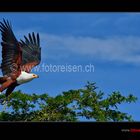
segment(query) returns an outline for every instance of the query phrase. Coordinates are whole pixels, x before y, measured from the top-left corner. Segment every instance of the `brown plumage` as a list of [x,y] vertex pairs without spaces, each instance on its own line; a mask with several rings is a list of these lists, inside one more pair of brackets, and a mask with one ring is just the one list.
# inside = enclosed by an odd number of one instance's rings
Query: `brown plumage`
[[[40,63],[41,59],[41,52],[39,34],[37,34],[36,37],[34,33],[30,34],[29,32],[28,37],[24,36],[25,40],[25,41],[22,40],[18,41],[15,36],[12,30],[11,24],[8,21],[4,20],[2,21],[4,22],[0,22],[0,29],[2,37],[2,43],[1,41],[2,49],[2,59],[1,68],[3,75],[3,77],[0,77],[0,84],[1,84],[0,88],[0,92],[4,91],[6,88],[6,96],[10,95],[16,86],[17,86],[21,83],[24,83],[24,77],[26,77],[25,80],[25,82],[32,80],[31,74],[29,74],[32,68]],[[32,78],[37,78],[37,75],[33,74],[35,76]],[[29,76],[30,79],[28,79],[28,74]],[[21,76],[22,72],[24,74]]]

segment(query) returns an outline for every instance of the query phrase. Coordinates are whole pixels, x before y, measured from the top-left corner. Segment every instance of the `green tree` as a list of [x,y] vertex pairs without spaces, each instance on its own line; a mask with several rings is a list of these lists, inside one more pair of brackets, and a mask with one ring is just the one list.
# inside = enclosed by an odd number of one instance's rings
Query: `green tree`
[[[10,100],[7,105],[7,109],[4,111],[0,112],[0,121],[79,121],[79,118],[83,117],[89,120],[100,121],[133,121],[131,116],[126,113],[119,111],[118,106],[119,104],[126,103],[131,103],[136,101],[137,99],[136,97],[132,95],[124,96],[119,92],[114,92],[106,97],[105,99],[104,95],[106,95],[101,91],[96,91],[97,88],[95,83],[90,83],[88,82],[86,86],[84,88],[76,90],[70,90],[54,97],[50,97],[48,94],[44,94],[40,95],[36,94],[28,95],[30,94],[25,94],[20,91],[15,92],[10,96]],[[5,95],[1,95],[0,98],[1,101],[5,99]]]

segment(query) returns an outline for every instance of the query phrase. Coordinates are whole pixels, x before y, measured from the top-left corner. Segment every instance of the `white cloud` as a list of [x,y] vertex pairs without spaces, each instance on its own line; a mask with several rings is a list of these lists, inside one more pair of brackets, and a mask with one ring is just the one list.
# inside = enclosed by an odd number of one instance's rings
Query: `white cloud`
[[140,37],[135,37],[131,36],[127,37],[121,37],[103,38],[105,39],[90,37],[79,37],[67,36],[63,36],[49,35],[41,34],[42,41],[44,42],[46,41],[49,51],[57,51],[59,55],[63,55],[62,51],[65,51],[65,53],[69,52],[76,53],[76,54],[90,56],[97,59],[101,60],[112,61],[116,61],[135,64],[140,64]]
[[[112,61],[116,61],[125,63],[136,64],[140,65],[140,37],[133,36],[115,37],[102,38],[88,37],[61,36],[49,34],[40,33],[41,44],[42,48],[42,58],[60,59],[65,59],[69,53],[73,53],[85,56],[89,56],[98,60]],[[32,31],[26,30],[28,31],[23,30],[25,31],[20,31],[15,33],[17,34],[20,32],[20,36],[16,37],[21,38],[23,39],[23,35],[28,35],[26,34]]]

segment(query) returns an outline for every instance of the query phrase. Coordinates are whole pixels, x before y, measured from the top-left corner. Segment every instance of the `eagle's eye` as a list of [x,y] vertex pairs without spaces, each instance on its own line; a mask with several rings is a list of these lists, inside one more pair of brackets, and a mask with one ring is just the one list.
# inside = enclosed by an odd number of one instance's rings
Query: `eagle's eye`
[[35,74],[33,74],[33,78],[39,78],[39,76]]

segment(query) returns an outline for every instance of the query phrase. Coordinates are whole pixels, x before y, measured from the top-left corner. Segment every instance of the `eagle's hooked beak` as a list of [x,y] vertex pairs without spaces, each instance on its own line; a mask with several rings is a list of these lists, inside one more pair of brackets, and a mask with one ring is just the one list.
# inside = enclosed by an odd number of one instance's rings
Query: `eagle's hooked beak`
[[39,76],[34,74],[33,77],[35,78],[39,78]]

